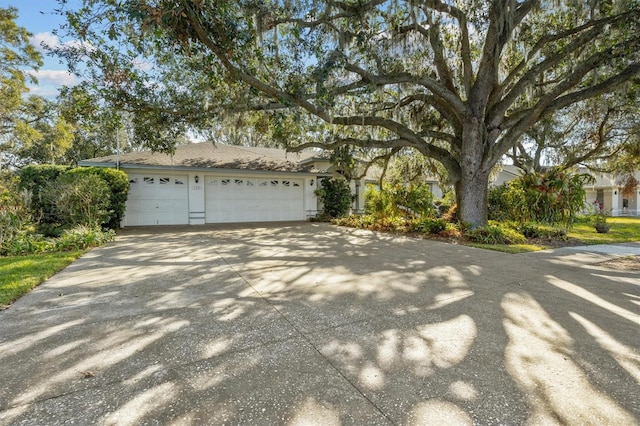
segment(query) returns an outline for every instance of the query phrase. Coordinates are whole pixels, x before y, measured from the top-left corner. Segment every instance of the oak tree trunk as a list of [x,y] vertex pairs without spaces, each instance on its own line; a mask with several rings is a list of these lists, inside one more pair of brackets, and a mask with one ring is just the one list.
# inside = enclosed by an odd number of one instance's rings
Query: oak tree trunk
[[459,179],[455,184],[456,196],[458,204],[458,219],[463,223],[470,225],[472,229],[486,225],[488,220],[487,205],[488,184],[491,165],[487,165],[484,160],[485,133],[481,118],[473,117],[467,119],[463,127],[462,144],[462,153],[460,161],[461,174]]

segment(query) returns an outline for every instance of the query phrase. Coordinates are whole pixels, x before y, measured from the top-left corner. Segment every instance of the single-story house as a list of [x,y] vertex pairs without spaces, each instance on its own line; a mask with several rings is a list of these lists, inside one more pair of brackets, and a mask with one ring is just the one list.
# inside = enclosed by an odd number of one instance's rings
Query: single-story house
[[[640,197],[640,185],[630,189],[626,192],[624,190],[624,184],[619,177],[606,173],[591,173],[595,180],[593,184],[585,185],[587,203],[591,206],[596,206],[601,209],[610,212],[612,216],[635,216],[640,215],[640,204],[638,200]],[[640,171],[636,171],[634,175],[637,182],[640,182]],[[580,170],[584,172],[587,170]]]
[[[234,146],[205,142],[178,146],[173,155],[148,152],[135,152],[96,158],[80,161],[79,166],[87,166],[119,168],[128,174],[130,186],[123,226],[163,225],[248,222],[294,221],[307,219],[316,215],[321,208],[315,192],[321,180],[336,174],[329,160],[317,151],[310,150],[299,153],[288,153],[284,150],[271,148]],[[364,181],[351,181],[351,190],[354,195],[352,209],[359,212],[364,206]]]

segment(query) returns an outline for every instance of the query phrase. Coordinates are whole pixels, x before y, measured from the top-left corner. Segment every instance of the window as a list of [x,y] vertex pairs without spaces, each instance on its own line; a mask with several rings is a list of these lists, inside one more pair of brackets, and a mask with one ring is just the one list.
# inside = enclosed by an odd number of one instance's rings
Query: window
[[258,185],[262,187],[269,185],[268,184],[268,182],[267,181],[263,181]]
[[129,181],[130,184],[136,184],[138,183],[138,179],[136,176],[135,178],[131,178]]
[[159,178],[159,182],[162,186],[162,184],[169,184],[171,180],[167,177],[161,177]]
[[293,182],[293,186],[296,187],[300,187],[300,184],[297,182]]
[[248,186],[254,186],[254,182],[250,180],[248,180],[246,181],[247,185]]
[[217,179],[210,179],[208,183],[208,184],[212,186],[216,186],[218,183]]
[[288,181],[282,181],[283,186],[288,187],[290,186],[290,182]]
[[243,184],[243,180],[241,179],[235,179],[234,181],[236,185],[241,185]]
[[229,185],[230,181],[230,179],[222,179],[221,182],[222,185]]
[[184,185],[184,181],[183,181],[179,179],[175,179],[175,185]]
[[278,183],[280,183],[276,180],[271,180],[271,186],[278,186]]
[[143,180],[145,184],[154,184],[155,180],[153,177],[144,177]]

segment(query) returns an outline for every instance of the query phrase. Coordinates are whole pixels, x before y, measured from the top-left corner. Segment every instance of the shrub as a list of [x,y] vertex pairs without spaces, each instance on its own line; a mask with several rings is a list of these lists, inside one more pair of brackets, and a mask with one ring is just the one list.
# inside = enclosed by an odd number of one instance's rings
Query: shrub
[[381,191],[374,188],[370,188],[365,195],[365,211],[369,214],[373,215],[380,219],[389,219],[393,217],[401,217],[412,216],[421,218],[434,217],[436,213],[436,208],[433,201],[433,196],[428,185],[424,184],[415,184],[407,187],[398,185],[394,186],[386,186]]
[[328,215],[331,218],[338,218],[346,215],[351,207],[352,197],[348,181],[343,178],[332,178],[322,180],[321,187],[314,192],[318,196],[324,207],[324,213]]
[[445,213],[441,215],[441,218],[449,222],[457,222],[458,218],[457,217],[457,204],[453,205],[447,209]]
[[9,256],[15,256],[33,254],[39,254],[47,252],[66,251],[96,247],[114,239],[116,234],[113,230],[103,231],[101,229],[81,225],[64,231],[59,238],[47,238],[40,234],[24,233],[17,236],[0,248],[0,255]]
[[30,190],[32,194],[31,210],[40,226],[39,227],[49,235],[58,234],[58,228],[64,224],[65,219],[61,217],[55,203],[55,197],[43,197],[39,194],[45,187],[58,179],[61,175],[69,175],[74,176],[79,180],[85,179],[89,176],[97,176],[105,182],[109,189],[109,203],[107,207],[109,215],[100,225],[115,229],[119,227],[125,211],[129,187],[127,174],[119,170],[94,167],[86,167],[71,169],[66,166],[38,165],[25,166],[20,171],[20,189]]
[[409,209],[420,217],[435,217],[437,210],[434,204],[433,194],[432,194],[428,185],[424,184],[415,184],[408,187],[395,187],[395,200],[398,205],[401,205]]
[[81,249],[98,246],[114,239],[116,234],[113,230],[103,231],[99,228],[82,225],[79,225],[71,229],[65,230],[59,238],[55,240],[55,249],[59,251],[65,251]]
[[438,234],[446,230],[447,230],[449,224],[446,220],[441,218],[433,219],[429,218],[424,220],[419,223],[418,228],[419,231],[429,234]]
[[[514,217],[514,212],[511,207],[511,203],[513,203],[513,198],[521,194],[520,192],[514,191],[509,183],[505,183],[496,187],[490,188],[488,192],[487,203],[488,216],[489,220],[501,221],[514,220],[518,220],[520,217]],[[521,205],[525,202],[519,200],[515,205]]]
[[44,186],[40,191],[40,199],[46,204],[54,206],[56,216],[60,219],[61,223],[66,226],[83,225],[98,227],[109,220],[110,214],[108,210],[110,195],[109,187],[99,176],[90,174],[85,176],[71,173],[66,173],[59,176],[57,180]]
[[40,196],[40,191],[48,184],[55,181],[59,176],[69,169],[69,166],[47,165],[29,165],[22,168],[19,172],[19,181],[18,190],[22,191],[26,190],[31,193],[30,208],[36,221],[42,223],[56,224],[60,223],[60,219],[56,214],[55,206],[48,203],[48,201],[43,201]]
[[567,234],[566,229],[553,228],[545,227],[535,223],[528,222],[520,225],[515,226],[515,229],[522,233],[526,238],[540,238],[549,239],[553,238],[562,239],[566,238]]
[[129,182],[127,174],[120,170],[96,167],[80,167],[68,171],[64,174],[71,174],[80,178],[84,178],[88,176],[93,175],[100,177],[109,186],[109,205],[106,207],[109,212],[109,219],[100,225],[113,229],[118,229],[125,212],[129,188]]
[[465,236],[469,241],[485,244],[519,244],[526,243],[526,238],[522,234],[515,230],[497,225],[487,225],[486,227],[476,228],[476,229],[465,232]]
[[32,225],[32,219],[30,214],[29,205],[31,197],[29,191],[18,191],[18,178],[10,172],[3,172],[0,176],[0,247],[2,247],[22,232]]
[[447,222],[447,226],[444,230],[439,232],[438,234],[440,237],[451,238],[458,238],[462,237],[463,233],[458,225],[453,223]]
[[383,190],[379,190],[371,186],[365,193],[365,213],[379,219],[381,219],[398,215],[398,211],[391,195],[388,191]]
[[493,220],[513,220],[521,223],[533,221],[551,224],[561,224],[566,227],[572,224],[576,215],[584,208],[585,192],[583,185],[593,179],[587,174],[576,174],[558,168],[554,168],[544,173],[538,173],[526,174],[510,182],[489,191],[488,204],[489,218]]
[[7,256],[15,256],[31,254],[38,254],[53,251],[55,246],[52,240],[40,234],[25,233],[21,233],[5,243],[0,254]]

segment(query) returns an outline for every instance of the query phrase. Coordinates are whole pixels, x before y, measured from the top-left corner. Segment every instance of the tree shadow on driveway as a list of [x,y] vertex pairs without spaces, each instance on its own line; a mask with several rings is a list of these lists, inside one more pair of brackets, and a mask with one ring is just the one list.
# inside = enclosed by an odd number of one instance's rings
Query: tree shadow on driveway
[[639,274],[606,269],[570,256],[511,255],[449,244],[317,224],[300,224],[182,227],[125,230],[112,244],[93,250],[0,315],[0,424],[51,424],[69,421],[91,424],[638,424],[640,409],[636,395],[640,379]]

